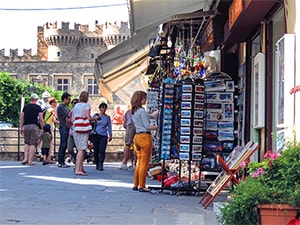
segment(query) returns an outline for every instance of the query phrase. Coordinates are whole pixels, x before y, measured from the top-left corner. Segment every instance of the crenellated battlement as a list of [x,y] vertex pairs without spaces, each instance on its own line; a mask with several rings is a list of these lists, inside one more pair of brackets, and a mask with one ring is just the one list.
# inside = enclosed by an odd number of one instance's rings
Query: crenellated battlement
[[82,60],[94,60],[94,56],[98,55],[116,45],[130,38],[130,30],[127,22],[119,21],[121,22],[106,22],[102,24],[98,24],[98,21],[95,21],[94,28],[91,30],[88,24],[84,24],[74,23],[72,28],[69,22],[60,22],[55,21],[46,23],[42,26],[38,26],[37,31],[37,55],[32,55],[32,49],[24,49],[22,55],[18,55],[18,49],[9,49],[9,55],[5,55],[5,49],[0,49],[0,61],[59,61]]
[[3,61],[37,61],[38,59],[37,55],[32,55],[32,49],[23,49],[23,54],[21,55],[19,55],[19,50],[18,48],[14,49],[9,49],[9,55],[4,54],[6,53],[5,48],[1,49],[0,50],[0,60]]

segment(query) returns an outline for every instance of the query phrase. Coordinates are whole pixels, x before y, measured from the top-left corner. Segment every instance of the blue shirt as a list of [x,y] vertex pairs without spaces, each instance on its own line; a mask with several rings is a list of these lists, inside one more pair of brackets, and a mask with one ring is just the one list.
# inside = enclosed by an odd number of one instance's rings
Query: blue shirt
[[98,113],[97,113],[92,117],[97,118],[101,118],[97,121],[96,125],[96,129],[95,130],[97,134],[104,136],[112,136],[112,127],[111,120],[110,116],[106,115],[102,115]]

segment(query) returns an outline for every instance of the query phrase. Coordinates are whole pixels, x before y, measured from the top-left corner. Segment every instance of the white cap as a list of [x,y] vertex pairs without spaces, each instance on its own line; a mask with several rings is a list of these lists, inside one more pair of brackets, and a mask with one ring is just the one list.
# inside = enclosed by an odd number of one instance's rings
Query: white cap
[[42,93],[42,98],[50,98],[51,96],[51,94],[47,91],[46,91]]
[[32,93],[30,98],[32,99],[30,100],[38,99],[39,98],[37,94],[36,93]]

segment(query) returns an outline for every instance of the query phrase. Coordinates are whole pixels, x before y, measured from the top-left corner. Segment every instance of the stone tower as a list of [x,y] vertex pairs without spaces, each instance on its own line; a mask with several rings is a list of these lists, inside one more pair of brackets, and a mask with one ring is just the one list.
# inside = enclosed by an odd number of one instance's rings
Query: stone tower
[[74,29],[69,29],[69,23],[61,22],[61,28],[58,29],[57,22],[51,23],[47,23],[42,27],[38,27],[38,47],[37,51],[40,60],[53,61],[94,61],[97,56],[116,45],[126,40],[130,37],[130,31],[128,27],[128,22],[122,22],[119,27],[116,22],[112,24],[107,22],[104,24],[98,25],[97,20],[95,23],[95,30],[90,31],[88,25],[74,24]]

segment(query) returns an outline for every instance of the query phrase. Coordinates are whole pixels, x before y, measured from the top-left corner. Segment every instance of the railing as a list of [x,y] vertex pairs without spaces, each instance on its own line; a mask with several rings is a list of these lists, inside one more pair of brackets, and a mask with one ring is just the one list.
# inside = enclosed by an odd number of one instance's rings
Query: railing
[[[7,129],[0,129],[0,154],[5,153],[7,154],[12,153],[17,154],[17,160],[20,160],[23,154],[24,148],[24,140],[23,136],[21,136],[18,128],[9,128]],[[124,140],[125,130],[119,127],[115,126],[113,126],[113,139],[110,143],[109,141],[107,148],[107,152],[118,152],[119,150],[124,148]],[[60,140],[60,137],[58,129],[55,129],[53,133],[54,141],[54,148],[53,150],[55,155],[58,152]],[[40,152],[40,149],[36,150]]]

